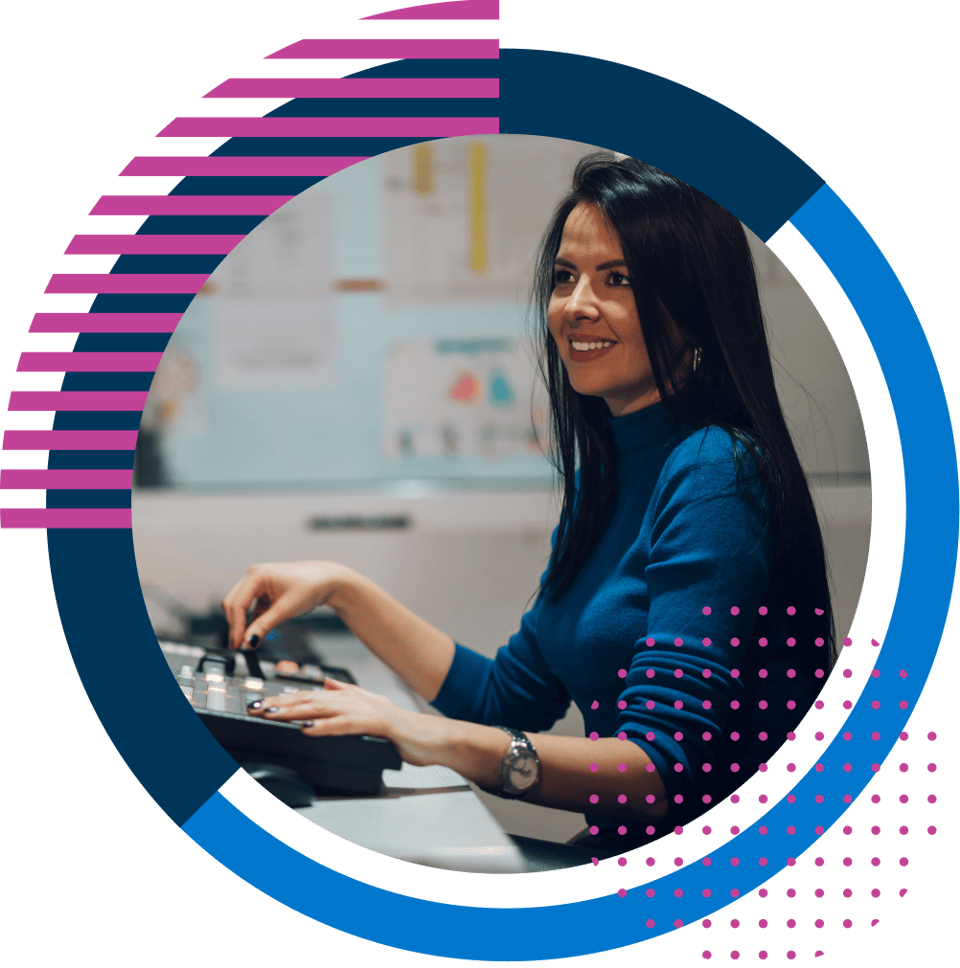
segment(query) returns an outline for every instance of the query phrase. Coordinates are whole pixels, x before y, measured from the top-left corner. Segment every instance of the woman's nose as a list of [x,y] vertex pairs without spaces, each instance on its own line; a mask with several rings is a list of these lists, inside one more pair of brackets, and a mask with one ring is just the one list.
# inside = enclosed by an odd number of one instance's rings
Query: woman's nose
[[598,313],[595,296],[591,285],[585,277],[581,277],[568,299],[565,306],[565,312],[569,320],[597,318]]

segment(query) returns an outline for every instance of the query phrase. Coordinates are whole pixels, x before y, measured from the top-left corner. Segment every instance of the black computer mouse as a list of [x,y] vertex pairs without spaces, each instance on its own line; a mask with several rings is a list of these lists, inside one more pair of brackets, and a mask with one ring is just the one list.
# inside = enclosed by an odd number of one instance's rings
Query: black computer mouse
[[315,796],[313,786],[294,769],[277,764],[260,762],[243,763],[241,767],[269,792],[290,807],[304,807],[312,804]]

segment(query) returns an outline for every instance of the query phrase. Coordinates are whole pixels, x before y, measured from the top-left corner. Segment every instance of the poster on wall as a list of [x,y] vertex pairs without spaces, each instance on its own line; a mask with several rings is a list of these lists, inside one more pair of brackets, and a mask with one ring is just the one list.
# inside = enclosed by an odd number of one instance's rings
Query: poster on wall
[[276,295],[241,298],[218,298],[212,308],[215,324],[216,384],[223,389],[286,389],[293,385],[313,387],[332,382],[335,377],[336,327],[331,316],[333,301],[329,295],[295,296]]
[[331,382],[336,376],[336,327],[334,318],[332,216],[330,198],[316,185],[299,194],[270,215],[236,246],[209,279],[200,296],[208,305],[214,321],[214,352],[217,385],[222,389],[285,388],[292,385],[315,386]]
[[392,458],[438,457],[477,457],[493,460],[501,456],[539,454],[546,430],[546,414],[542,390],[530,348],[514,338],[494,337],[405,341],[395,344],[389,351],[385,363],[383,451]]

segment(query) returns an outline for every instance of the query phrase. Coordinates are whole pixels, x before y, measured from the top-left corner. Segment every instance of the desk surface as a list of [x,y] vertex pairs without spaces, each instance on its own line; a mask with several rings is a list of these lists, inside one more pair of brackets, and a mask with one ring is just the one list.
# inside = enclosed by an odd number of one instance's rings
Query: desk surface
[[[399,859],[435,867],[474,872],[513,873],[577,865],[589,860],[578,850],[548,843],[539,849],[538,842],[512,838],[504,832],[466,781],[453,771],[441,766],[417,767],[405,763],[400,771],[384,770],[381,794],[367,797],[318,796],[311,806],[297,809],[303,816],[349,841]],[[418,711],[418,704],[404,683],[383,663],[350,634],[314,635],[309,644],[326,664],[348,667],[361,687],[388,697],[401,708]]]

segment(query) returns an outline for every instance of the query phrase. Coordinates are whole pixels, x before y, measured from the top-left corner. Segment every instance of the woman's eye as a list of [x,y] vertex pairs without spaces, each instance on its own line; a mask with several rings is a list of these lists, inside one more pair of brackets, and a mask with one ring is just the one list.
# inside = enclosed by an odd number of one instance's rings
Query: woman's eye
[[571,273],[567,269],[557,268],[554,273],[554,282],[555,286],[570,282],[573,278]]
[[608,279],[609,283],[615,286],[630,286],[630,282],[629,278],[621,273],[613,272]]

